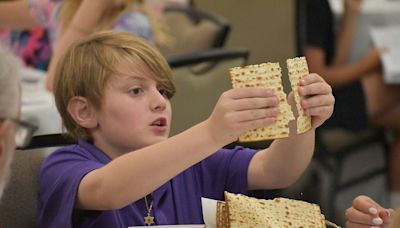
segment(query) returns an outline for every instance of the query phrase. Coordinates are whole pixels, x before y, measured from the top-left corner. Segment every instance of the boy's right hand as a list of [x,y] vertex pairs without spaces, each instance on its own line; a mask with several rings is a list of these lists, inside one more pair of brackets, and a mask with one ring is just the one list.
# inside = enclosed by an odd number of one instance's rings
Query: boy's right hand
[[260,88],[256,88],[237,88],[228,90],[221,95],[211,115],[207,120],[213,139],[218,143],[225,145],[234,141],[244,132],[271,124],[276,120],[279,113],[279,98],[275,95],[271,89]]

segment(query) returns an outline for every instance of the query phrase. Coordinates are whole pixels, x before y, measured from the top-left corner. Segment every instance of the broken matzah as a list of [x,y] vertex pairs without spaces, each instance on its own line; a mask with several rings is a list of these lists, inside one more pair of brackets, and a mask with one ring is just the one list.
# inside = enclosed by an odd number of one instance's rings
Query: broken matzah
[[291,83],[291,87],[294,94],[297,109],[298,113],[297,122],[297,132],[298,134],[303,133],[311,129],[311,119],[310,117],[305,115],[303,108],[301,106],[300,102],[301,98],[298,92],[298,88],[299,80],[303,77],[309,74],[309,72],[306,59],[305,57],[295,57],[297,58],[287,59],[287,65],[290,83]]
[[276,121],[271,125],[246,132],[239,137],[239,141],[243,142],[256,141],[288,137],[289,135],[289,122],[294,119],[291,107],[287,102],[287,96],[283,90],[281,69],[278,63],[263,63],[263,64],[244,66],[246,67],[239,67],[231,68],[230,71],[231,80],[233,88],[252,87],[270,88],[278,96],[280,101],[279,106],[279,114]]

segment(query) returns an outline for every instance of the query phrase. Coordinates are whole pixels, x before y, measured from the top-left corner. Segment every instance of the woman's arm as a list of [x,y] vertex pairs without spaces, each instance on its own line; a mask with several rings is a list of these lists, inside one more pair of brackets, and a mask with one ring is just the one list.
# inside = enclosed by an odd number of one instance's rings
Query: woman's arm
[[23,29],[30,28],[34,26],[39,24],[32,16],[28,8],[29,4],[28,0],[16,0],[10,1],[0,2],[0,28],[15,29]]
[[80,5],[77,11],[74,15],[72,20],[66,28],[60,28],[60,34],[56,41],[55,49],[49,65],[46,82],[46,86],[49,91],[52,91],[53,83],[54,76],[57,64],[64,51],[68,48],[70,44],[79,39],[86,36],[91,34],[97,28],[101,21],[102,17],[107,10],[114,5],[113,0],[83,0]]
[[[259,152],[253,158],[250,163],[248,174],[249,185],[249,189],[273,189],[286,187],[296,181],[299,176],[301,175],[308,165],[312,157],[314,149],[315,128],[321,125],[324,121],[330,117],[333,111],[334,99],[331,88],[318,74],[309,74],[300,81],[299,92],[302,98],[301,105],[304,108],[305,114],[311,117],[312,129],[304,133],[300,134],[296,133],[295,121],[290,122],[290,137],[285,139],[279,139],[274,141],[269,148]],[[291,98],[292,107],[295,108],[293,98]]]
[[345,11],[343,16],[337,38],[335,55],[332,64],[334,66],[339,66],[348,63],[349,54],[352,45],[354,33],[357,28],[357,22],[360,12],[361,5],[363,0],[345,0],[344,5]]
[[304,53],[307,60],[310,71],[314,72],[320,75],[323,75],[324,79],[333,87],[339,87],[347,84],[353,81],[358,80],[372,72],[379,70],[380,62],[380,52],[378,49],[374,49],[365,55],[362,59],[357,62],[344,65],[326,65],[326,54],[324,50],[318,47],[309,45],[305,47]]

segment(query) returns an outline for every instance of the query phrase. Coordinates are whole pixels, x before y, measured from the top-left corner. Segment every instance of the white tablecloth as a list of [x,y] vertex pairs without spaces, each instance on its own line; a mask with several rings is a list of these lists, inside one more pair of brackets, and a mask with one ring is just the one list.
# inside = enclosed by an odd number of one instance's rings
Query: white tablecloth
[[[373,43],[371,37],[371,30],[372,28],[396,25],[400,25],[400,0],[364,0],[362,7],[362,13],[359,19],[356,32],[354,37],[352,49],[350,55],[350,60],[351,62],[359,59],[369,51],[373,47]],[[337,18],[340,18],[343,12],[343,0],[329,0],[331,6],[333,11]],[[395,82],[391,81],[387,83],[397,83]]]
[[53,96],[53,94],[47,91],[44,86],[45,72],[24,68],[21,72],[22,101],[21,112],[21,119],[29,122],[34,124],[34,125],[38,126],[38,130],[33,135],[39,135],[59,133],[61,132],[61,119],[56,108]]

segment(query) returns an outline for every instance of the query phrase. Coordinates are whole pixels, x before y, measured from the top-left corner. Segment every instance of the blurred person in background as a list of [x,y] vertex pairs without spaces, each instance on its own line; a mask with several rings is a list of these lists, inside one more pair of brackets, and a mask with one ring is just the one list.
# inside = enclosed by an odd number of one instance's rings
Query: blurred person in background
[[344,10],[337,35],[334,30],[335,24],[334,16],[329,4],[328,0],[308,0],[306,8],[307,15],[306,30],[306,43],[304,51],[311,72],[315,72],[323,76],[326,81],[331,85],[336,99],[335,110],[332,116],[324,125],[328,127],[339,126],[354,130],[365,128],[370,123],[376,127],[394,129],[393,145],[389,160],[389,186],[391,193],[391,205],[400,207],[400,139],[398,133],[400,126],[400,86],[385,84],[380,67],[380,54],[382,50],[376,49],[371,50],[355,63],[349,63],[349,55],[359,16],[361,12],[362,0],[344,0]]
[[67,47],[74,41],[98,31],[109,29],[128,32],[132,33],[153,43],[156,41],[161,44],[168,41],[162,25],[156,18],[151,16],[151,10],[147,10],[140,0],[70,0],[66,1],[60,0],[16,0],[18,1],[0,2],[0,28],[30,28],[33,26],[42,25],[46,28],[53,51],[48,70],[46,83],[46,87],[51,91],[55,68],[59,58]]
[[48,67],[51,55],[51,48],[49,40],[47,34],[47,30],[43,27],[45,26],[37,25],[33,27],[28,29],[0,29],[0,41],[6,46],[10,48],[12,52],[16,55],[22,60],[26,67],[32,68],[44,71],[46,71]]
[[10,52],[0,45],[0,199],[2,195],[9,178],[11,162],[13,157],[16,145],[15,139],[16,135],[16,132],[20,126],[20,122],[18,120],[20,109],[20,94],[19,83],[18,64],[17,58],[13,56]]

